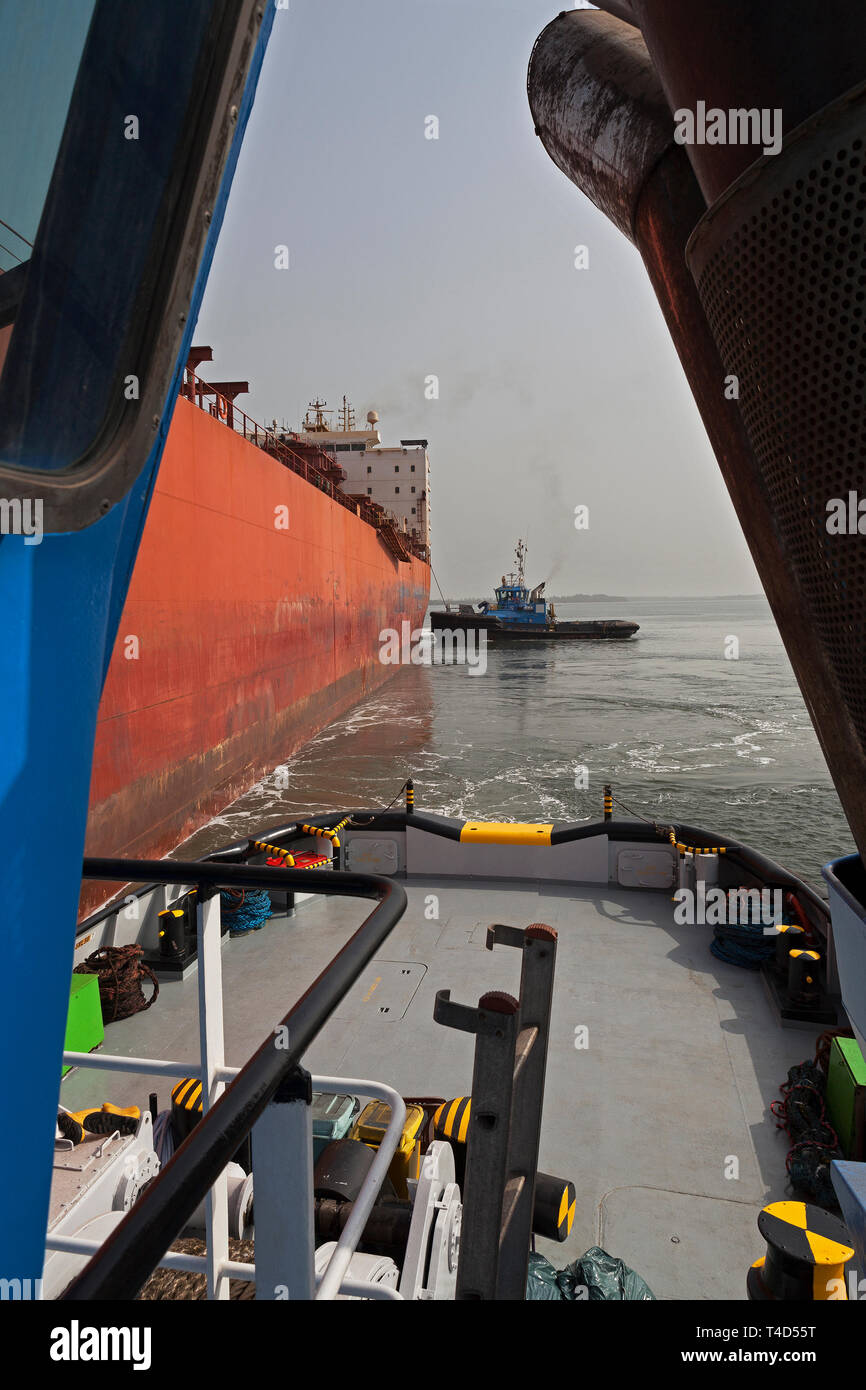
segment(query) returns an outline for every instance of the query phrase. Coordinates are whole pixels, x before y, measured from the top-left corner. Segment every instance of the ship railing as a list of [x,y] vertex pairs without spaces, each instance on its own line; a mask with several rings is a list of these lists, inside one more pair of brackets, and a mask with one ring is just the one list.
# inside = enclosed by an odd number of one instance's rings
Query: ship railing
[[[366,1298],[400,1299],[395,1289],[351,1279],[346,1274],[404,1128],[406,1107],[399,1093],[378,1081],[310,1075],[301,1065],[305,1052],[405,911],[407,900],[403,886],[383,877],[344,872],[314,875],[302,870],[207,862],[84,859],[83,879],[197,888],[198,995],[200,1056],[198,1063],[65,1051],[63,1064],[119,1072],[202,1079],[202,1118],[108,1238],[101,1243],[73,1237],[48,1236],[45,1249],[92,1256],[62,1297],[69,1300],[132,1299],[157,1266],[206,1275],[208,1298],[228,1299],[230,1279],[255,1280],[257,1299],[333,1299],[340,1293]],[[372,912],[241,1069],[225,1065],[222,1004],[220,888],[265,889],[377,900]],[[312,1091],[366,1095],[386,1101],[391,1110],[389,1125],[328,1264],[317,1278],[315,1270],[312,1109]],[[252,1133],[255,1264],[230,1260],[227,1163]],[[206,1223],[206,1254],[201,1257],[169,1249],[204,1200]]]
[[[352,499],[320,469],[292,449],[285,439],[286,432],[262,426],[225,395],[187,368],[181,386],[182,395],[251,443],[279,461],[377,530],[381,529],[383,510],[372,506],[362,500]],[[406,544],[418,558],[426,560],[425,547],[407,535]],[[389,512],[385,512],[387,523],[399,528],[400,521]],[[322,450],[330,465],[337,466],[336,458]]]

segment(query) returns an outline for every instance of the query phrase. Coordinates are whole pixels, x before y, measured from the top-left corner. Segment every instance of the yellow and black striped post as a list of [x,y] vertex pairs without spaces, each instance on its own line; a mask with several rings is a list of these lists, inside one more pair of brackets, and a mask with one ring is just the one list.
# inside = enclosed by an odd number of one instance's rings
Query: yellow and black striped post
[[406,784],[406,812],[408,816],[414,813],[415,805],[415,798],[413,781],[410,777]]
[[533,1213],[533,1230],[535,1234],[562,1243],[569,1237],[574,1218],[576,1205],[576,1191],[573,1183],[538,1171],[536,1178],[536,1186]]
[[172,1125],[178,1144],[186,1138],[202,1115],[202,1080],[195,1078],[187,1078],[178,1082],[172,1090]]
[[179,955],[182,951],[184,943],[184,926],[186,915],[184,909],[168,908],[158,913],[160,953],[164,956]]
[[789,966],[789,955],[792,949],[803,946],[805,942],[805,932],[800,925],[783,923],[778,925],[778,935],[776,939],[776,965],[783,972],[787,974]]
[[767,1243],[767,1253],[752,1265],[747,1276],[747,1295],[751,1301],[835,1301],[847,1299],[845,1280],[845,1264],[855,1255],[847,1229],[838,1218],[818,1206],[798,1201],[781,1201],[765,1206],[758,1219],[758,1230]]
[[613,802],[611,785],[605,784],[603,788],[603,795],[604,821],[608,821],[612,819],[613,811]]
[[[202,1097],[203,1083],[199,1078],[185,1078],[177,1083],[172,1090],[171,1119],[176,1142],[178,1146],[189,1134],[201,1118],[203,1111]],[[233,1157],[247,1172],[251,1172],[251,1138],[248,1134]]]
[[459,1097],[445,1102],[436,1111],[433,1118],[434,1132],[437,1138],[448,1140],[455,1149],[455,1165],[459,1161],[462,1169],[465,1162],[465,1147],[462,1154],[458,1154],[457,1145],[466,1146],[471,1109],[471,1097]]
[[821,958],[816,950],[796,948],[789,951],[788,990],[791,997],[802,1002],[810,1002],[817,998],[819,991],[818,967]]
[[[539,1171],[536,1176],[532,1229],[535,1234],[560,1242],[565,1241],[570,1233],[575,1215],[576,1195],[574,1183]],[[456,1180],[462,1189],[464,1184],[467,1147],[471,1114],[471,1097],[458,1097],[441,1104],[433,1116],[434,1133],[437,1139],[447,1140],[451,1145],[454,1156]]]

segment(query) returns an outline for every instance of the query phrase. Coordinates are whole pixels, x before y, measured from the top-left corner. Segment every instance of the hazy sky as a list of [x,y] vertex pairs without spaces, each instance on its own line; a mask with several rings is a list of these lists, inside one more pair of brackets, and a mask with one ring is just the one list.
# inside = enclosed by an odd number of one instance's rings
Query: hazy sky
[[[215,349],[203,376],[250,380],[251,393],[239,401],[260,421],[283,417],[293,426],[317,392],[335,407],[345,392],[361,421],[370,407],[379,410],[383,443],[419,436],[429,438],[434,568],[447,596],[487,593],[509,565],[518,535],[528,539],[530,583],[547,577],[550,591],[624,594],[759,593],[760,584],[638,253],[555,167],[534,134],[526,94],[526,70],[534,38],[562,6],[552,0],[292,0],[274,28],[195,339]],[[574,529],[574,508],[589,507],[589,530]],[[589,269],[574,269],[574,247],[589,248]],[[289,269],[274,268],[277,245],[289,246]],[[439,399],[425,399],[425,378],[439,378]],[[439,139],[425,139],[425,118],[438,117]]]

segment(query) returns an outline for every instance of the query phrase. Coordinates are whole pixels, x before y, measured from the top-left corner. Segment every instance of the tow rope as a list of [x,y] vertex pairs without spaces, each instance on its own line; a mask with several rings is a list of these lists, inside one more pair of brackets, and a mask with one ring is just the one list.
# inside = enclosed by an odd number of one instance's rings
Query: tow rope
[[[94,952],[81,964],[76,966],[73,973],[96,974],[99,978],[99,992],[104,1022],[108,1023],[126,1018],[151,1007],[158,997],[159,987],[156,975],[143,960],[143,947],[136,944],[119,947],[103,947]],[[154,987],[150,999],[146,999],[142,987],[143,979],[149,979]]]

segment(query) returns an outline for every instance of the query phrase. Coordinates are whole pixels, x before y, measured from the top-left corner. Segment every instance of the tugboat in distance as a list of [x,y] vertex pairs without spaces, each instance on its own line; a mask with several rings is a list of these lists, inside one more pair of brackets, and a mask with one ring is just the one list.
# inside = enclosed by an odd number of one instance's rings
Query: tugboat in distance
[[536,640],[629,639],[640,629],[638,624],[628,620],[612,619],[557,621],[553,603],[548,603],[543,594],[545,580],[529,591],[524,578],[526,546],[520,539],[515,550],[516,569],[503,577],[500,585],[495,588],[495,601],[492,605],[485,601],[476,606],[464,603],[452,608],[447,602],[444,611],[432,611],[430,617],[432,631],[485,631],[492,640]]

